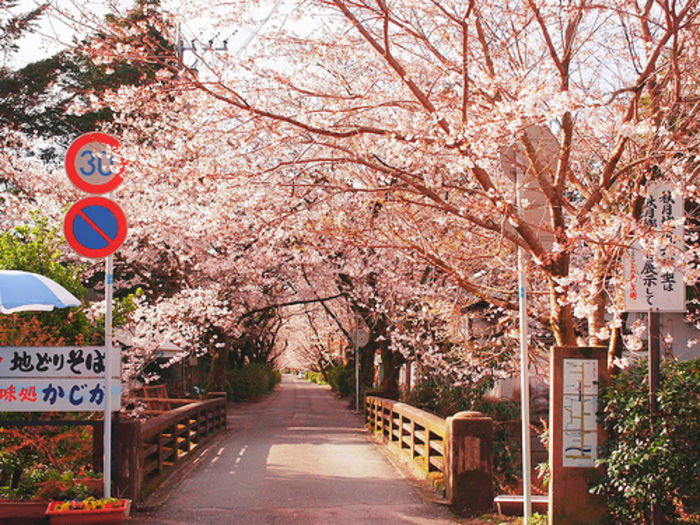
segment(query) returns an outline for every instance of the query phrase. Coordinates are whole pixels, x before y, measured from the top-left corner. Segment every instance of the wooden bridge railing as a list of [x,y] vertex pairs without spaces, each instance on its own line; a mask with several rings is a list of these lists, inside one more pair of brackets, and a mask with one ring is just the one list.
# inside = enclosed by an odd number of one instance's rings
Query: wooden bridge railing
[[146,409],[142,412],[147,415],[161,414],[171,410],[176,407],[192,403],[195,400],[184,398],[170,398],[165,385],[161,384],[159,385],[147,385],[133,390],[132,393],[136,399],[145,405]]
[[488,511],[493,508],[492,449],[493,435],[493,421],[479,412],[460,412],[446,419],[409,405],[392,400],[368,395],[364,402],[366,424],[376,433],[382,436],[385,443],[395,452],[406,455],[412,460],[427,474],[434,472],[442,474],[447,500],[455,508],[472,513]]
[[387,442],[395,445],[417,463],[420,468],[427,473],[438,471],[445,474],[445,443],[446,420],[427,412],[406,404],[387,399],[370,396],[365,400],[366,414],[366,419],[374,431],[383,435]]
[[119,450],[115,457],[118,462],[117,469],[117,485],[119,494],[138,502],[155,489],[162,480],[164,472],[194,451],[215,434],[226,427],[226,397],[221,397],[191,403],[166,412],[144,421],[120,421],[117,427]]

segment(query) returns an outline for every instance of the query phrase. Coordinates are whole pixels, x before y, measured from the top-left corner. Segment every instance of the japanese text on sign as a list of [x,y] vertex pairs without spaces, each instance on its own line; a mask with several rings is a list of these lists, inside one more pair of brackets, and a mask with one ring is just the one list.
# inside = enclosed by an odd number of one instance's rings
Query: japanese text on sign
[[[684,215],[683,196],[675,194],[672,186],[667,184],[659,184],[651,190],[645,202],[642,217],[642,224],[651,229],[658,241],[659,249],[643,248],[640,243],[635,243],[631,250],[631,255],[625,262],[625,277],[627,284],[625,291],[625,310],[634,312],[652,310],[667,311],[685,311],[685,288],[682,275],[673,268],[673,262],[682,251],[683,241],[683,224],[669,224]],[[647,243],[651,246],[658,243]]]
[[[104,409],[105,395],[105,389],[104,382],[99,379],[87,379],[77,381],[73,379],[0,379],[0,411],[9,412],[66,411],[95,411]],[[116,383],[112,388],[112,397],[111,410],[118,410],[120,405],[121,383]]]
[[[0,348],[0,377],[14,378],[31,377],[39,378],[58,377],[103,377],[105,370],[105,353],[103,347],[93,346],[81,347],[6,347]],[[119,363],[115,360],[112,372],[113,376],[119,377]]]

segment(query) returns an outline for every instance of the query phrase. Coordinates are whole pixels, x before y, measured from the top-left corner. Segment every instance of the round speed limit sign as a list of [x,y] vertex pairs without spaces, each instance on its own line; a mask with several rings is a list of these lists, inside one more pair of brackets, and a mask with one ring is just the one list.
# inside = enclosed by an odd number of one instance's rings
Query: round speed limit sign
[[101,132],[95,132],[82,135],[75,140],[68,149],[65,160],[65,166],[69,179],[80,189],[86,192],[96,194],[106,193],[117,187],[123,180],[122,175],[125,169],[125,161],[116,153],[121,144],[115,137]]

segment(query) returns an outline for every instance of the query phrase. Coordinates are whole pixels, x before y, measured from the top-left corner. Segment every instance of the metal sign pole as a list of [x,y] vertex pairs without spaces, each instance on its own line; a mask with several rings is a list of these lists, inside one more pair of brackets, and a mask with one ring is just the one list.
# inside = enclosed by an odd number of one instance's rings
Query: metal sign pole
[[[648,314],[648,370],[649,396],[650,428],[653,434],[659,412],[657,396],[660,380],[660,315],[658,310],[649,309]],[[651,508],[651,525],[659,525],[664,522],[660,507],[658,503],[652,501]]]
[[113,355],[112,354],[112,307],[113,285],[113,258],[110,254],[106,259],[105,282],[105,392],[104,427],[103,466],[104,495],[105,499],[111,497],[111,435],[112,431],[111,408],[112,399],[111,376]]
[[[529,366],[527,312],[526,277],[524,267],[524,256],[522,248],[518,245],[517,256],[519,303],[520,354],[521,376],[521,415],[522,449],[523,497],[523,521],[525,525],[529,524],[531,515],[531,462],[530,435],[529,420],[530,416],[529,399]],[[516,178],[516,196],[518,209],[520,210],[520,173]]]

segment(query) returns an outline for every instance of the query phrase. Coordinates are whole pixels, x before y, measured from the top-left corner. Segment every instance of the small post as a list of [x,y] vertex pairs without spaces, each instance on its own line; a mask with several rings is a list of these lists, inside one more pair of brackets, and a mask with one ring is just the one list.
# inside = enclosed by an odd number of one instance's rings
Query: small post
[[650,310],[648,314],[648,367],[649,389],[649,405],[652,429],[655,422],[655,419],[658,415],[658,404],[657,395],[660,379],[660,345],[659,338],[660,330],[659,311]]
[[460,412],[447,418],[445,436],[445,477],[447,496],[451,506],[459,511],[465,511],[469,514],[477,514],[491,511],[493,506],[493,423],[492,419],[478,412]]
[[96,421],[91,425],[93,434],[92,438],[93,446],[93,470],[97,472],[103,472],[103,434],[104,436],[103,427],[103,421]]
[[[660,316],[659,311],[650,309],[648,313],[648,369],[649,395],[650,429],[653,434],[659,412],[657,394],[660,382]],[[658,504],[652,501],[651,506],[651,525],[660,525],[664,523],[664,519]]]
[[116,458],[118,464],[117,473],[117,485],[120,491],[135,502],[141,499],[141,493],[143,482],[143,459],[142,452],[143,446],[141,433],[142,425],[140,421],[134,420],[132,421],[121,421],[117,422],[120,436]]

